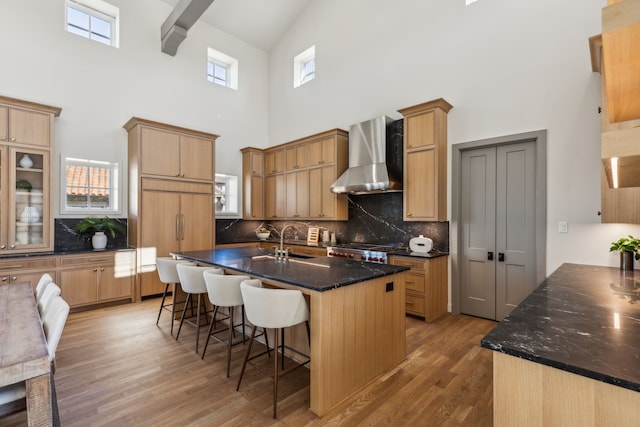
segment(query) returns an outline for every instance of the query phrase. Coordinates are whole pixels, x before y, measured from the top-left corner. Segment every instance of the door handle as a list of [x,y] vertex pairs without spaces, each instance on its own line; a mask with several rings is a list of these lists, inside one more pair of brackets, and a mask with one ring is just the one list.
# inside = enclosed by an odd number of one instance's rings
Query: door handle
[[492,261],[494,258],[494,253],[492,252],[488,252],[487,255],[487,260]]
[[504,253],[499,253],[498,256],[498,260],[499,262],[503,262],[505,261],[505,257]]

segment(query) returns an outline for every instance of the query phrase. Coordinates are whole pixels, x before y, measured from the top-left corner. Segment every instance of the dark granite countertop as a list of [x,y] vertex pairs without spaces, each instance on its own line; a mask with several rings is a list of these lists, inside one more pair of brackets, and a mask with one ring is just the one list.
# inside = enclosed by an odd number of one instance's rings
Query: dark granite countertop
[[[175,255],[192,260],[215,265],[255,276],[282,282],[321,292],[408,270],[408,267],[357,262],[340,258],[323,257],[307,258],[291,258],[286,262],[278,262],[269,256],[273,253],[269,250],[258,248],[230,248],[224,249],[183,252],[175,253]],[[264,257],[258,259],[252,257]]]
[[100,250],[88,249],[71,250],[57,249],[53,251],[45,252],[24,253],[20,253],[4,255],[0,255],[0,259],[22,258],[27,257],[50,256],[70,255],[87,253],[85,254],[92,254],[104,252],[117,251],[129,251],[134,250],[137,248],[129,246],[124,247],[118,247],[108,248]]
[[483,347],[528,360],[636,391],[640,391],[640,271],[626,273],[617,268],[572,264],[563,264],[492,330],[480,341]]

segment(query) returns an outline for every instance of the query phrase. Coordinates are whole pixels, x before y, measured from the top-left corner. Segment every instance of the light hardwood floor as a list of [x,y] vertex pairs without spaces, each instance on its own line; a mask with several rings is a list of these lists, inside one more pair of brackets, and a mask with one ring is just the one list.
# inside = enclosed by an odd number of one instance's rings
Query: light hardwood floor
[[[480,339],[495,326],[496,322],[462,315],[449,315],[431,324],[407,317],[407,359],[394,370],[375,380],[359,393],[321,419],[309,411],[308,369],[299,369],[281,379],[279,390],[278,420],[272,420],[272,394],[271,379],[251,367],[247,368],[240,392],[235,391],[245,346],[240,345],[233,347],[231,378],[226,379],[226,351],[222,345],[211,341],[204,361],[194,351],[195,329],[185,324],[178,343],[169,333],[169,315],[164,313],[159,326],[155,324],[160,299],[150,299],[138,304],[130,304],[70,314],[57,353],[55,381],[62,427],[83,426],[230,426],[305,425],[375,426],[380,425],[403,426],[492,426],[492,352],[479,346]],[[0,425],[13,426],[27,425],[25,412],[0,420]]]

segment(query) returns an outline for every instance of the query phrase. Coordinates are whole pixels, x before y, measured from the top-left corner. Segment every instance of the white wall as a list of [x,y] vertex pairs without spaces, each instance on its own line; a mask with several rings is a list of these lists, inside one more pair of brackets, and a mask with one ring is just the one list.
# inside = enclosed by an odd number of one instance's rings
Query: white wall
[[[216,145],[216,172],[241,175],[241,157],[239,149],[246,146],[264,147],[267,143],[268,93],[267,73],[268,58],[266,53],[199,21],[189,32],[187,39],[181,44],[174,58],[160,51],[160,27],[171,11],[171,6],[157,0],[108,0],[120,9],[120,48],[111,48],[69,33],[64,28],[64,0],[3,0],[0,5],[0,51],[2,55],[0,70],[0,95],[62,107],[62,113],[56,122],[56,177],[60,169],[60,154],[103,160],[121,161],[126,174],[127,136],[122,126],[132,116],[139,117],[220,135]],[[211,47],[239,59],[239,90],[235,91],[206,81],[207,47]],[[59,195],[56,191],[55,217],[59,217]],[[123,195],[122,216],[126,216],[126,190]]]
[[[606,0],[482,0],[467,7],[462,0],[324,0],[313,2],[270,54],[269,143],[276,144],[335,127],[347,129],[350,124],[382,114],[401,118],[395,110],[442,97],[454,106],[449,115],[449,144],[453,144],[547,128],[548,180],[547,272],[553,272],[563,261],[617,266],[617,254],[608,253],[609,243],[626,234],[640,235],[640,225],[602,225],[596,213],[600,209],[599,118],[600,75],[591,71],[587,38],[601,32],[600,14]],[[294,90],[292,58],[314,43],[316,47],[317,79]],[[558,221],[569,221],[569,234],[558,234]]]

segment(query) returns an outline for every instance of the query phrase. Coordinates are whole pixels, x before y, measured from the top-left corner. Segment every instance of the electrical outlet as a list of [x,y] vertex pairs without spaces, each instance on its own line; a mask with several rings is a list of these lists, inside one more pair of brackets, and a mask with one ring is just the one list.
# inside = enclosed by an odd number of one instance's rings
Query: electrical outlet
[[558,224],[558,232],[561,233],[568,233],[568,222],[566,221],[560,221]]

